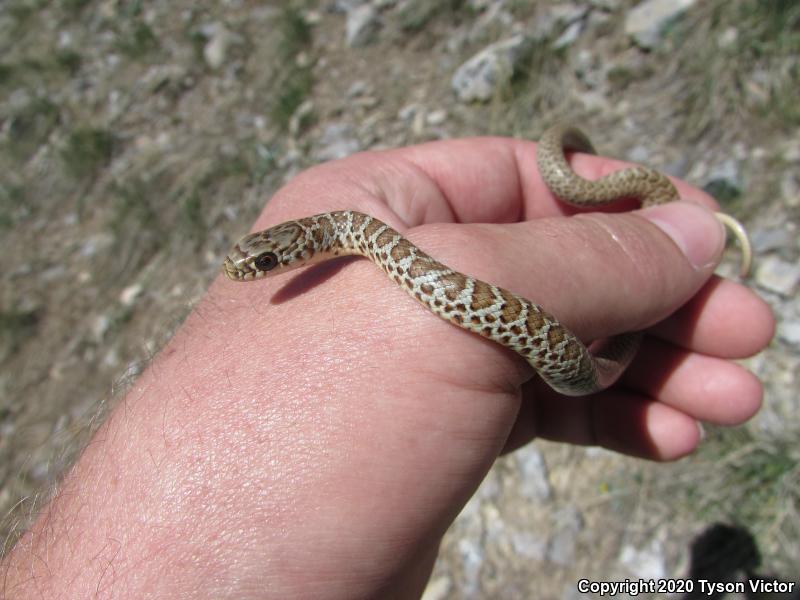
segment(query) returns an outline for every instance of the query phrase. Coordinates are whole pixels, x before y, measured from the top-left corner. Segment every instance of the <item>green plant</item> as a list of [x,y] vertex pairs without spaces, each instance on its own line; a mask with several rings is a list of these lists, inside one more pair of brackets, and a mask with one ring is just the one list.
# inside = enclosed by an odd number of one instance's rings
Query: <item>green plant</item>
[[0,183],[0,228],[8,228],[14,225],[17,220],[17,212],[24,206],[25,198],[25,190],[21,185],[15,184],[6,184]]
[[282,11],[277,21],[277,28],[280,34],[280,43],[278,47],[278,54],[280,61],[277,67],[278,91],[269,109],[270,115],[275,122],[283,129],[287,129],[290,120],[295,111],[304,101],[310,93],[313,87],[313,77],[310,65],[301,66],[297,64],[297,56],[309,48],[312,40],[312,31],[305,19],[295,5],[289,4]]
[[195,248],[199,248],[205,240],[207,232],[207,225],[205,219],[202,197],[196,188],[185,198],[181,204],[180,227],[185,237],[192,243]]
[[297,68],[285,74],[279,91],[276,96],[269,114],[283,129],[288,128],[289,122],[295,111],[305,100],[313,88],[313,76],[310,68]]
[[298,53],[310,46],[312,39],[312,30],[308,23],[296,6],[289,4],[282,9],[276,25],[280,35],[279,54],[283,60],[294,60]]
[[56,53],[55,58],[56,65],[65,71],[70,75],[75,75],[79,70],[82,64],[82,58],[80,54],[71,50],[61,50]]
[[0,358],[4,358],[8,355],[16,351],[22,344],[25,339],[31,336],[40,320],[40,316],[39,312],[35,310],[17,309],[10,309],[8,310],[0,310],[0,337],[3,343],[3,353]]
[[110,161],[114,149],[115,139],[112,133],[105,129],[82,127],[71,132],[62,151],[62,157],[69,172],[75,177],[80,179],[92,175],[100,168]]
[[400,11],[399,17],[399,21],[401,29],[407,32],[417,32],[423,29],[437,16],[444,13],[453,13],[461,9],[465,3],[461,0],[449,0],[437,2],[432,2],[428,0],[413,0],[403,5]]
[[10,81],[14,72],[14,68],[10,65],[6,63],[0,63],[0,85],[4,84]]
[[46,98],[34,98],[10,117],[7,127],[10,148],[12,155],[21,160],[27,160],[30,156],[48,137],[53,129],[60,122],[60,114],[55,104]]
[[674,52],[674,88],[668,93],[681,103],[680,112],[686,115],[685,130],[696,137],[701,136],[712,123],[724,116],[730,117],[730,123],[744,122],[754,113],[783,126],[800,124],[800,109],[796,100],[796,92],[800,87],[800,3],[783,0],[764,2],[757,0],[717,0],[699,5],[698,10],[692,11],[669,31],[668,43],[663,52]]
[[61,0],[61,5],[64,10],[69,11],[73,13],[80,13],[92,0]]
[[140,20],[136,19],[131,26],[119,34],[116,45],[120,52],[133,59],[141,59],[158,48],[158,41],[156,36],[151,27],[146,23]]

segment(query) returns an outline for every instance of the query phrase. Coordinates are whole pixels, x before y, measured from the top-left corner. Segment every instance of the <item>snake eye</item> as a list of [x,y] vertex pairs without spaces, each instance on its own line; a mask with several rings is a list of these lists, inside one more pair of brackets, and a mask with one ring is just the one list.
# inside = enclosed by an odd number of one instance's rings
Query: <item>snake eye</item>
[[271,252],[264,252],[255,258],[253,263],[256,268],[260,271],[269,271],[273,269],[278,263],[278,259],[275,253]]

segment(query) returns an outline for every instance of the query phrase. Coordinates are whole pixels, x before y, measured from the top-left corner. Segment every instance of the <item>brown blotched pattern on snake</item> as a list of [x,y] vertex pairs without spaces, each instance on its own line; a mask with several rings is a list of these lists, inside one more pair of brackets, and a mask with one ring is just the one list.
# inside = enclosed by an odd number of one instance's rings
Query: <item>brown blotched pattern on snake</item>
[[[587,395],[603,389],[614,383],[636,353],[641,337],[637,332],[607,339],[594,354],[554,317],[532,302],[509,291],[457,272],[432,258],[382,221],[358,212],[346,210],[326,213],[289,222],[243,237],[230,252],[222,269],[230,279],[241,281],[257,279],[342,255],[359,255],[370,259],[404,290],[438,316],[509,348],[525,358],[547,384],[560,393],[571,395]],[[651,169],[636,167],[613,173],[595,182],[585,180],[574,173],[564,157],[564,149],[594,153],[590,142],[582,132],[572,127],[554,127],[546,132],[538,145],[537,158],[542,177],[553,193],[564,201],[580,206],[598,206],[623,198],[638,198],[644,206],[679,200],[677,191],[666,177]]]

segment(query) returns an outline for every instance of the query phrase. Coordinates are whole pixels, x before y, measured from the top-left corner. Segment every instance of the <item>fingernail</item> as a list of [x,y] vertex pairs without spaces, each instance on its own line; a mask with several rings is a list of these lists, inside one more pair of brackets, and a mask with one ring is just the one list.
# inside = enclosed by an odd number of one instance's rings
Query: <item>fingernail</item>
[[688,202],[672,202],[647,208],[637,212],[657,226],[671,238],[695,268],[702,269],[714,266],[718,263],[724,249],[725,239],[724,226],[718,221],[710,210],[702,206]]

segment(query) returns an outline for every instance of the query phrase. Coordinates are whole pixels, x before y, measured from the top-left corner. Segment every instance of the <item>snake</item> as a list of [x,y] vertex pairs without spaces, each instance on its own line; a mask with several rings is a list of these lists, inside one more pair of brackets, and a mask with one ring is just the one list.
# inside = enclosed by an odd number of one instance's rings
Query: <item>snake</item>
[[[543,381],[558,393],[571,396],[582,396],[599,392],[614,384],[635,356],[643,336],[642,332],[621,333],[589,347],[541,306],[508,290],[464,274],[439,262],[380,219],[354,210],[339,210],[293,220],[245,236],[236,243],[223,262],[223,273],[233,281],[252,281],[280,274],[299,267],[347,255],[365,256],[385,272],[390,279],[433,313],[455,325],[505,346],[525,359]],[[553,194],[565,203],[582,208],[599,207],[624,198],[636,198],[643,207],[680,200],[678,191],[666,176],[651,168],[635,166],[616,171],[594,181],[581,177],[570,167],[566,152],[597,153],[586,134],[571,124],[558,124],[545,131],[538,144],[536,154],[540,176]],[[715,212],[719,219],[739,240],[742,251],[742,273],[749,271],[752,253],[745,228],[729,215]]]

